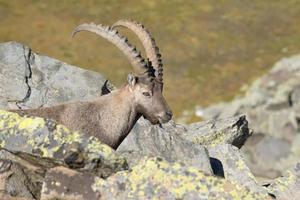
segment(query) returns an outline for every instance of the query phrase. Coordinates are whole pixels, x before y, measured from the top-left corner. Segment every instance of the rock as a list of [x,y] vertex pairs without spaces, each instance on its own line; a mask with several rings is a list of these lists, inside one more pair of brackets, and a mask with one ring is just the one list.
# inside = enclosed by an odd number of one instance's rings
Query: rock
[[96,200],[100,199],[100,194],[92,187],[95,183],[96,177],[94,174],[83,170],[82,172],[67,168],[63,166],[55,166],[56,162],[52,159],[48,159],[49,164],[54,161],[53,165],[43,166],[43,163],[37,163],[33,164],[22,158],[3,149],[0,152],[0,194],[1,200],[6,199],[27,199],[34,200],[38,199],[43,200],[57,199],[72,200],[74,199],[79,200],[83,200],[87,199],[92,200]]
[[195,123],[188,126],[187,131],[183,135],[184,138],[193,142],[194,143],[203,145],[208,146],[213,146],[219,144],[231,144],[239,148],[244,144],[248,137],[252,134],[248,127],[248,122],[245,116],[241,115],[243,116],[232,117],[221,119],[215,120],[211,120],[203,122]]
[[300,189],[299,191],[300,185],[300,163],[298,162],[295,166],[285,172],[283,176],[276,179],[271,183],[268,187],[269,192],[274,195],[276,199],[285,200],[296,200],[300,199]]
[[195,168],[186,166],[181,163],[169,163],[159,158],[143,159],[139,164],[133,167],[131,171],[127,171],[119,172],[105,180],[99,179],[96,181],[96,185],[103,199],[182,199],[261,199],[271,199],[268,195],[252,192],[245,188],[226,180],[212,176],[206,175]]
[[25,161],[26,165],[22,165],[15,160],[21,161],[22,159],[18,158],[14,155],[0,148],[0,195],[1,199],[13,199],[15,199],[11,197],[16,197],[16,199],[39,199],[40,195],[41,185],[40,179],[41,180],[43,176],[43,171],[36,167],[30,164]]
[[100,195],[93,187],[95,183],[96,178],[93,174],[85,172],[78,172],[74,170],[63,167],[59,166],[61,167],[56,167],[51,169],[47,171],[45,178],[43,182],[43,187],[41,193],[41,200],[63,199],[66,200],[100,200]]
[[54,105],[62,102],[80,100],[86,100],[100,96],[107,91],[107,89],[111,90],[114,87],[100,74],[95,72],[82,69],[45,56],[39,55],[35,53],[29,48],[21,44],[14,42],[0,43],[0,109],[33,108]]
[[227,180],[247,188],[252,191],[254,191],[258,193],[262,193],[267,194],[267,191],[259,185],[254,176],[246,164],[243,157],[238,148],[228,144],[224,144],[222,145],[218,145],[214,147],[211,147],[208,149],[210,158],[211,158],[212,167],[214,171],[215,175],[223,177]]
[[37,117],[20,117],[18,114],[0,110],[0,147],[16,153],[21,152],[29,154],[39,158],[55,158],[59,164],[64,164],[74,168],[78,168],[86,170],[91,170],[100,176],[105,177],[117,171],[126,169],[127,167],[126,160],[120,156],[112,149],[108,146],[102,143],[96,138],[87,136],[78,132],[72,132],[62,125],[50,120]]
[[122,153],[126,157],[130,164],[130,166],[134,166],[141,159],[145,156],[158,156],[170,161],[182,161],[200,169],[209,174],[212,173],[207,152],[204,146],[209,146],[227,143],[241,147],[242,145],[251,134],[249,130],[247,121],[244,116],[209,121],[192,124],[188,126],[186,125],[178,125],[171,121],[161,127],[157,126],[151,126],[143,119],[139,120],[127,137],[118,148],[117,151]]
[[[244,113],[249,121],[249,126],[254,130],[254,135],[258,135],[253,141],[262,139],[259,145],[249,140],[244,146],[246,154],[246,160],[254,174],[266,178],[272,178],[277,177],[296,163],[300,151],[291,150],[291,147],[299,134],[300,126],[300,55],[282,59],[276,63],[272,70],[268,73],[254,82],[249,88],[243,97],[238,97],[230,103],[221,103],[209,107],[198,112],[202,114],[202,119],[221,118],[225,118],[229,116],[238,116]],[[277,159],[277,162],[272,162]]]
[[209,159],[207,152],[205,148],[199,145],[194,144],[180,137],[180,132],[187,130],[182,126],[177,125],[173,122],[168,123],[161,128],[158,126],[152,126],[144,120],[142,118],[134,127],[131,132],[118,148],[117,151],[122,153],[126,157],[130,164],[130,166],[133,166],[146,156],[159,156],[169,161],[180,161],[188,163],[192,166],[196,167],[209,174],[213,174],[210,166]]

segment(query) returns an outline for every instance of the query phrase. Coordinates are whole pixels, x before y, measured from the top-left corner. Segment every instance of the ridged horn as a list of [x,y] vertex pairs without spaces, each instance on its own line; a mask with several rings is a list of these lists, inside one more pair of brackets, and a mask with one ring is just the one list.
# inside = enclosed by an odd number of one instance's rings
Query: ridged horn
[[74,37],[78,32],[85,31],[91,32],[96,34],[106,39],[112,43],[122,51],[126,56],[129,60],[133,67],[136,72],[140,73],[144,73],[150,70],[149,67],[148,63],[144,60],[140,53],[136,49],[136,48],[129,43],[126,37],[120,35],[117,30],[112,29],[111,27],[100,24],[97,25],[93,23],[89,24],[85,23],[78,26],[74,29],[72,33],[72,37]]
[[151,35],[151,34],[142,24],[132,20],[122,19],[113,24],[112,28],[114,28],[120,26],[127,28],[133,31],[138,37],[142,43],[145,49],[146,54],[148,58],[155,70],[155,75],[159,81],[163,82],[163,65],[160,52],[159,53],[159,49],[156,44],[155,40]]

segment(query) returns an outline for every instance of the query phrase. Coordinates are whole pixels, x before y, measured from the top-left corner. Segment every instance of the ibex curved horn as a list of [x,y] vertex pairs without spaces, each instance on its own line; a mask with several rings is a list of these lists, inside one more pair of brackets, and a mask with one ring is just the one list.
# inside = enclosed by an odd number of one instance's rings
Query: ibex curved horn
[[163,80],[163,63],[162,65],[161,55],[154,39],[151,35],[150,33],[142,24],[132,20],[128,20],[122,19],[113,24],[112,28],[119,26],[125,27],[133,31],[138,37],[142,43],[145,49],[146,54],[149,60],[151,61],[152,65],[156,71],[155,74],[158,80],[162,82]]
[[148,72],[151,68],[141,55],[136,49],[136,48],[129,43],[126,37],[119,35],[117,30],[112,29],[111,27],[100,24],[97,25],[93,23],[88,24],[84,23],[76,27],[72,33],[72,37],[74,37],[78,32],[83,31],[87,31],[92,32],[106,39],[112,43],[116,46],[126,55],[133,67],[136,72],[143,73]]

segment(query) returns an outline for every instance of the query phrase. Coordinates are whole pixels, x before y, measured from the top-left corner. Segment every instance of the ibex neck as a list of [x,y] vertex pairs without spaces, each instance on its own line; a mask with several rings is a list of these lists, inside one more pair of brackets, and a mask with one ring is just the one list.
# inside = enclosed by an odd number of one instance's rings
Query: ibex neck
[[126,86],[121,89],[113,92],[110,95],[114,98],[110,98],[110,101],[107,106],[110,107],[110,111],[111,113],[107,116],[111,116],[111,119],[107,120],[106,126],[111,127],[105,130],[111,130],[105,135],[109,141],[107,141],[112,147],[116,149],[121,143],[131,130],[140,116],[136,111],[136,107],[134,103],[134,97]]

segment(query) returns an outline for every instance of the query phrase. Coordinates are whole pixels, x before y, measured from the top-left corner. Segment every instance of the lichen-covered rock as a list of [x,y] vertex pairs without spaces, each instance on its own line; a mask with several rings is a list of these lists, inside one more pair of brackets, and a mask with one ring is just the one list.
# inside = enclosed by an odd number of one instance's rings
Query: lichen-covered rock
[[93,174],[85,172],[80,172],[60,166],[51,169],[47,171],[43,182],[43,186],[41,192],[41,200],[63,199],[64,200],[100,200],[100,193],[96,191],[93,187],[97,179]]
[[13,152],[23,152],[42,158],[55,158],[61,164],[66,164],[73,168],[79,168],[87,170],[93,170],[97,175],[105,177],[116,171],[122,170],[127,168],[126,160],[120,156],[112,149],[108,146],[102,143],[96,138],[87,136],[78,132],[72,132],[65,127],[50,120],[37,117],[21,117],[15,113],[0,110],[0,147]]
[[210,167],[209,158],[206,149],[202,146],[193,143],[184,139],[180,136],[181,132],[186,130],[184,126],[177,125],[173,122],[167,123],[169,124],[164,124],[162,128],[158,126],[149,125],[145,120],[141,119],[134,127],[131,132],[119,147],[117,150],[119,152],[126,157],[130,164],[130,166],[133,166],[146,156],[158,156],[163,158],[169,161],[181,161],[192,166],[196,167],[209,174],[212,174],[211,165]]
[[81,100],[81,101],[100,96],[113,87],[108,82],[101,74],[91,71],[72,66],[52,58],[36,54],[29,48],[21,44],[14,42],[0,43],[0,109],[31,108],[54,105],[59,103],[68,101]]
[[239,149],[233,146],[228,144],[218,145],[214,147],[208,148],[209,154],[211,161],[212,167],[215,173],[215,175],[223,177],[227,180],[237,184],[245,187],[252,191],[260,193],[267,193],[267,190],[259,185],[256,180],[254,176],[246,164],[242,155]]
[[127,171],[119,172],[105,180],[98,179],[95,186],[100,192],[103,199],[229,199],[234,199],[238,200],[243,199],[269,199],[268,195],[252,192],[242,186],[232,183],[227,180],[204,174],[204,173],[193,167],[188,167],[181,163],[169,163],[159,158],[144,159],[140,164],[133,167],[131,171]]
[[274,180],[268,188],[269,192],[274,195],[276,199],[285,200],[296,200],[300,199],[300,162],[298,162],[295,166],[285,172],[283,176],[278,178]]

